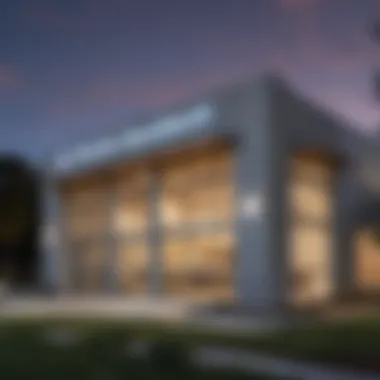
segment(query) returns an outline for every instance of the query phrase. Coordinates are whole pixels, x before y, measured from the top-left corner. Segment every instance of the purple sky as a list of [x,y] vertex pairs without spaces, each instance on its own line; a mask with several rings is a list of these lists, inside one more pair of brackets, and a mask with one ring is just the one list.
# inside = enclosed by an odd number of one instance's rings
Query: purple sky
[[249,77],[273,69],[278,69],[303,92],[331,108],[362,130],[367,130],[376,122],[378,115],[370,86],[370,73],[379,61],[380,51],[370,41],[367,33],[379,0],[1,0],[0,31],[2,37],[0,44],[0,149],[14,150],[35,157],[90,136],[102,135],[113,128],[121,126],[137,115],[154,112],[245,76]]

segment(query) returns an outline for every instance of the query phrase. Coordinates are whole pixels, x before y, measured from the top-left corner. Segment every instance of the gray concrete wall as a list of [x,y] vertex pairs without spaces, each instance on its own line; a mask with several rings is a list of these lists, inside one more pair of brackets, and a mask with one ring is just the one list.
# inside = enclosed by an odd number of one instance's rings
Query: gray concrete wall
[[[273,90],[277,85],[276,81],[269,77],[264,77],[253,82],[239,85],[220,96],[218,104],[222,113],[221,118],[225,133],[229,134],[235,142],[236,156],[236,190],[237,206],[236,229],[237,236],[236,291],[237,302],[243,307],[262,309],[275,309],[281,306],[283,299],[283,285],[284,275],[281,251],[281,243],[277,238],[282,227],[280,210],[282,206],[279,185],[281,181],[281,148],[277,143],[274,134],[272,115],[272,104]],[[245,211],[246,202],[250,202],[252,207],[256,205],[257,209]]]
[[40,236],[40,254],[41,260],[39,280],[43,289],[54,291],[63,287],[64,278],[62,261],[64,248],[62,238],[62,226],[60,223],[60,201],[55,180],[50,171],[46,170],[40,175],[43,181],[41,195],[42,198],[40,203],[42,208],[41,213]]

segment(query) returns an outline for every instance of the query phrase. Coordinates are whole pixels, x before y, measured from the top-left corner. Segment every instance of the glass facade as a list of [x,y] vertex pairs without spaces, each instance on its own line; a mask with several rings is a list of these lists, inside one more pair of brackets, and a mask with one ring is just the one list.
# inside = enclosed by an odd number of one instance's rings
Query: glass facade
[[355,282],[360,290],[380,290],[380,247],[378,242],[371,229],[372,228],[364,228],[356,233],[354,241],[355,241],[355,261],[356,265]]
[[307,304],[326,300],[332,292],[332,269],[333,247],[333,215],[334,177],[335,169],[322,159],[312,159],[302,156],[293,159],[291,163],[288,190],[290,209],[290,224],[289,235],[290,247],[289,251],[291,283],[290,292],[291,301],[297,304]]
[[233,295],[234,251],[234,224],[235,212],[233,180],[233,160],[229,151],[222,151],[215,154],[198,157],[191,157],[185,162],[167,165],[162,168],[162,196],[160,206],[164,240],[163,238],[165,289],[166,293],[176,295],[180,294],[203,299],[230,299]]
[[149,278],[148,280],[149,256],[150,251],[148,243],[149,215],[149,170],[145,167],[140,167],[117,171],[115,178],[115,199],[111,223],[113,227],[113,235],[116,240],[116,274],[121,291],[126,294],[146,294],[148,291]]
[[74,186],[64,190],[62,199],[63,203],[63,219],[65,238],[65,244],[68,256],[66,261],[69,268],[69,287],[78,292],[96,292],[105,287],[106,277],[104,271],[106,267],[106,250],[108,218],[107,217],[107,194],[104,188],[100,182],[87,182],[85,183],[79,183]]
[[[110,262],[114,259],[114,274],[121,292],[128,294],[145,294],[149,292],[149,277],[152,255],[162,253],[162,265],[164,292],[168,295],[186,295],[197,298],[232,298],[234,263],[234,211],[233,162],[230,150],[212,148],[181,153],[170,159],[161,160],[157,165],[148,164],[120,168],[105,176],[100,175],[97,180],[78,181],[70,188],[62,190],[63,205],[71,288],[76,291],[98,291],[107,287],[107,275],[110,271]],[[160,247],[153,246],[149,238],[152,231],[160,236]],[[152,197],[150,183],[152,176],[159,182]]]

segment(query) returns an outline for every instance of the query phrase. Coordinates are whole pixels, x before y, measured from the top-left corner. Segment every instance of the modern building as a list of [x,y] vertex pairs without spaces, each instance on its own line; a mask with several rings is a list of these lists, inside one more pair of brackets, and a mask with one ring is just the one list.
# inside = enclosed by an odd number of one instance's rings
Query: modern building
[[[296,307],[330,301],[341,294],[363,285],[367,289],[374,289],[380,285],[380,251],[367,234],[365,242],[358,245],[355,233],[367,226],[366,218],[360,217],[361,202],[369,202],[369,208],[376,204],[379,189],[374,181],[368,182],[376,168],[376,146],[303,98],[284,81],[274,76],[266,76],[216,91],[192,103],[173,109],[154,119],[128,128],[113,136],[84,144],[52,157],[51,164],[45,174],[45,216],[43,240],[43,269],[40,276],[44,284],[62,292],[87,294],[114,293],[135,296],[186,298],[199,302],[230,301],[241,306],[268,309],[275,309],[288,305]],[[357,163],[365,162],[366,176],[361,178]]]

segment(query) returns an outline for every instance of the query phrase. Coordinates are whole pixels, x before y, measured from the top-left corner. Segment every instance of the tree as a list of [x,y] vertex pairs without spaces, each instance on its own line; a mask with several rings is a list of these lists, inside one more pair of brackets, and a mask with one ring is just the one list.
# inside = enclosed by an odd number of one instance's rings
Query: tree
[[14,271],[15,259],[25,240],[35,227],[36,199],[35,181],[33,172],[24,161],[17,157],[11,156],[0,157],[0,277],[3,281],[9,279]]

